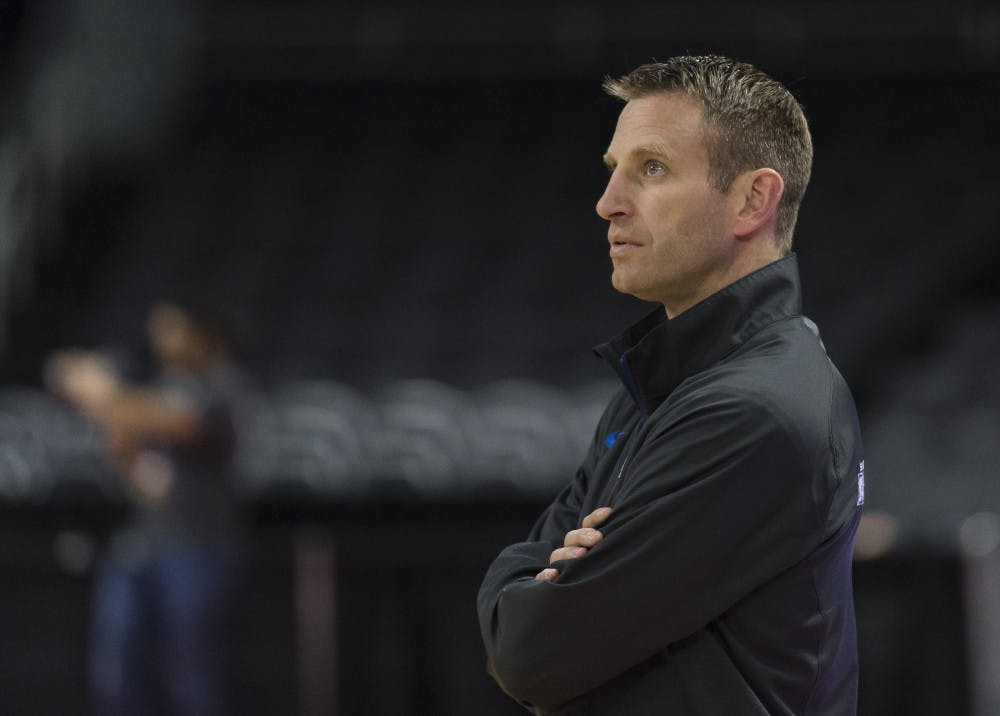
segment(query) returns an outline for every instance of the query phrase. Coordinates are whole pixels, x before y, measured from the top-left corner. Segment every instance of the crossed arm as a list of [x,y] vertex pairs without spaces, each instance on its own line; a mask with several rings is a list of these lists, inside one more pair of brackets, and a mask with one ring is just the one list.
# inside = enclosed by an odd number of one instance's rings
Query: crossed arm
[[582,481],[559,497],[528,541],[507,547],[489,569],[479,594],[480,623],[492,673],[503,689],[520,702],[551,710],[595,688],[707,625],[741,598],[808,554],[822,540],[826,498],[809,479],[810,469],[790,431],[753,406],[724,397],[709,411],[700,412],[653,435],[632,459],[629,475],[613,506],[596,509],[575,526],[571,514],[580,514]]

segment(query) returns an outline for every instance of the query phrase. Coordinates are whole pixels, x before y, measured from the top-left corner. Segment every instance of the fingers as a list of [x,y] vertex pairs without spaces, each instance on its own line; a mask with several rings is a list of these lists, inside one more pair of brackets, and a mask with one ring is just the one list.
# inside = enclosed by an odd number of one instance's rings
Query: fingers
[[[594,527],[602,523],[610,516],[612,509],[608,507],[602,507],[595,510],[585,517],[580,529],[568,531],[564,539],[564,546],[553,551],[550,556],[550,564],[564,560],[580,558],[586,555],[589,549],[598,543],[603,539],[603,534]],[[552,568],[547,568],[536,574],[536,580],[551,581],[558,575],[558,571]]]
[[592,512],[583,519],[582,526],[585,528],[593,528],[605,521],[609,517],[612,512],[612,508],[608,507],[600,507]]
[[563,547],[553,551],[550,556],[550,564],[560,560],[580,558],[585,555],[588,550],[582,547]]
[[564,540],[564,547],[584,547],[589,549],[598,543],[603,537],[602,533],[598,530],[587,527],[576,530],[573,530],[567,533]]

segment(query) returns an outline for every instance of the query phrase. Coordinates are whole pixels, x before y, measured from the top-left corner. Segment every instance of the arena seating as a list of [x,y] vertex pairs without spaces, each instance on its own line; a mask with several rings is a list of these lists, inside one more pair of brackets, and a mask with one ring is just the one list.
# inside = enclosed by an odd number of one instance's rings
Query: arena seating
[[[428,379],[393,381],[372,395],[333,381],[294,381],[271,393],[249,391],[238,398],[235,419],[239,437],[237,463],[239,489],[247,500],[266,500],[275,495],[304,501],[372,497],[387,490],[404,490],[404,494],[459,497],[506,490],[533,498],[552,494],[576,470],[614,384],[608,381],[589,384],[573,391],[527,381],[503,381],[466,391]],[[104,463],[101,441],[94,426],[39,389],[25,387],[0,389],[0,501],[44,501],[56,490],[66,495],[86,484],[110,498],[116,494],[109,466]]]

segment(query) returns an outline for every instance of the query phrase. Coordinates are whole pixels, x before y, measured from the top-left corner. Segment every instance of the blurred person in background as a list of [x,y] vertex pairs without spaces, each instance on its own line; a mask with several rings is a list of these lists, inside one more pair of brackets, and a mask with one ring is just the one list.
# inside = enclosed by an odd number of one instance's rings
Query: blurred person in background
[[537,714],[668,715],[793,715],[848,716],[856,712],[858,671],[851,560],[864,494],[864,460],[856,410],[848,387],[826,354],[815,325],[804,316],[792,232],[811,170],[812,141],[802,108],[785,87],[747,63],[711,56],[674,58],[605,82],[606,91],[625,102],[604,160],[611,175],[596,210],[607,222],[614,288],[661,305],[620,337],[596,349],[622,381],[602,418],[579,473],[538,520],[527,540],[504,549],[489,568],[479,593],[478,607],[489,670],[506,692]]
[[223,713],[223,636],[225,619],[235,594],[240,567],[239,518],[230,480],[235,440],[231,407],[242,380],[234,364],[231,340],[217,316],[196,298],[160,303],[147,314],[148,341],[159,368],[159,377],[149,385],[125,383],[99,354],[71,350],[54,355],[46,365],[46,379],[51,389],[79,408],[103,429],[110,460],[122,477],[132,508],[127,526],[114,535],[97,571],[94,595],[90,671],[94,708],[98,716],[168,713],[178,716],[198,716]]

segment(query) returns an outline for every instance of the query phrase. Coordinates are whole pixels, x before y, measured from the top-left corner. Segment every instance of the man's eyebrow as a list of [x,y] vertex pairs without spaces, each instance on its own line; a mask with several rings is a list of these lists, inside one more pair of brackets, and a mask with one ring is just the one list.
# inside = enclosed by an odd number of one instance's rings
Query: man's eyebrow
[[639,155],[648,155],[652,154],[667,158],[671,157],[673,155],[666,146],[655,142],[639,145],[631,150],[630,155],[634,156]]

